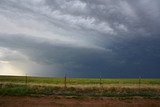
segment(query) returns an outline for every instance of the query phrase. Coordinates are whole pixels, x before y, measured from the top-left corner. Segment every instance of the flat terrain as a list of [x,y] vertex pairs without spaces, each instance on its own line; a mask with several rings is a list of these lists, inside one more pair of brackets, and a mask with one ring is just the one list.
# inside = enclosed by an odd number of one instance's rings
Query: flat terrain
[[2,96],[4,97],[0,97],[0,106],[3,107],[33,107],[31,106],[38,107],[76,107],[97,107],[160,107],[160,100],[156,99],[144,99],[140,97],[135,97],[132,99],[126,99],[108,98],[89,98],[91,97],[80,99],[76,99],[71,97],[53,96],[35,97],[28,97],[6,96]]
[[32,77],[27,77],[5,76],[0,76],[0,107],[26,107],[30,106],[47,107],[76,107],[74,106],[82,107],[86,107],[90,106],[97,107],[133,107],[160,107],[160,79],[140,79],[142,78],[134,79],[107,79],[101,78],[103,79],[95,78],[67,78],[65,83],[65,78],[54,78]]
[[[100,79],[100,78],[73,78],[67,77],[67,85],[96,85],[101,83],[100,82],[102,83],[100,84],[106,85],[115,85],[113,84],[119,85],[117,84],[122,85],[136,85],[140,83],[142,85],[160,85],[160,79],[147,79],[139,78],[141,79],[137,78],[128,78],[124,79],[120,78],[114,79],[116,78],[111,79],[113,78],[101,78],[101,81]],[[63,85],[64,83],[64,78],[59,78],[43,77],[32,77],[28,76],[30,77],[20,76],[0,76],[0,82],[5,82],[22,83],[26,83],[26,82],[30,84],[41,84],[50,85],[48,84],[53,85]]]

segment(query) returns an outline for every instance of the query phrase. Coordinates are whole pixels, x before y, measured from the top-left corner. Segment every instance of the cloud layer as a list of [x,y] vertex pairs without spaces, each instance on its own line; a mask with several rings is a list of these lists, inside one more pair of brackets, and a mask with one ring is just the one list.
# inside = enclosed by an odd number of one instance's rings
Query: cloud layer
[[[24,75],[26,74],[37,76],[62,76],[67,74],[73,77],[99,77],[100,71],[104,77],[136,77],[140,76],[149,77],[159,77],[160,73],[160,69],[159,65],[160,61],[160,30],[159,32],[160,24],[160,0],[136,0],[132,1],[126,0],[86,0],[30,0],[32,1],[24,0],[1,0],[0,3],[0,66],[3,67],[9,65],[14,67],[19,73]],[[11,70],[2,69],[3,73],[0,74],[10,74]]]

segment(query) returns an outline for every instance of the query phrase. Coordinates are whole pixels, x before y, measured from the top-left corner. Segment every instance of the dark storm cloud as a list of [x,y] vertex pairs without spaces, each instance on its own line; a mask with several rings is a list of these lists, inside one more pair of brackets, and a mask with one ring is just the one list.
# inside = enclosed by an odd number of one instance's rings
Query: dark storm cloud
[[[103,73],[105,77],[136,77],[140,75],[146,77],[158,77],[160,68],[158,64],[160,63],[160,37],[159,39],[160,31],[159,32],[160,24],[160,0],[136,0],[132,1],[128,0],[115,0],[117,1],[109,0],[57,0],[34,0],[30,1],[26,0],[0,0],[0,58],[1,62],[6,61],[11,61],[13,64],[18,66],[18,62],[24,62],[26,66],[24,71],[28,72],[32,75],[50,76],[55,75],[61,76],[67,73],[72,76],[79,76],[86,77],[90,76],[94,77],[98,77],[100,71]],[[4,53],[12,53],[7,55]],[[54,70],[56,74],[52,73]]]
[[[3,48],[7,47],[8,49],[13,50],[20,51],[22,55],[27,56],[29,60],[37,63],[41,66],[50,65],[55,67],[51,70],[59,69],[64,72],[65,70],[70,71],[76,70],[78,71],[82,70],[83,71],[85,70],[94,71],[94,69],[98,70],[101,69],[103,70],[106,65],[107,67],[107,64],[111,63],[115,60],[111,57],[113,57],[113,53],[109,50],[105,50],[90,48],[85,48],[77,47],[79,48],[65,46],[60,44],[53,44],[48,42],[50,41],[45,40],[42,42],[38,42],[40,41],[38,40],[42,38],[29,38],[27,36],[11,35],[4,35],[3,33],[3,36],[0,36],[0,40],[1,40],[0,44],[2,48]],[[9,58],[6,60],[10,61],[14,60]],[[17,55],[16,57],[18,58],[21,57]],[[42,73],[43,71],[44,69],[42,69]],[[46,69],[48,70],[49,69],[45,68]],[[46,73],[47,75],[47,70]]]

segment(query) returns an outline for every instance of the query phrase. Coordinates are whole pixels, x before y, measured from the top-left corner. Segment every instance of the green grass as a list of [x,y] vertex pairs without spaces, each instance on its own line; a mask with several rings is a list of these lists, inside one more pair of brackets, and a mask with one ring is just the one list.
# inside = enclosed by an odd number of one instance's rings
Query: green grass
[[[63,78],[54,78],[40,77],[27,77],[27,83],[38,83],[53,84],[59,84],[63,83],[64,79],[63,81]],[[26,77],[24,76],[0,76],[0,82],[7,82],[22,83],[26,83]]]
[[[126,97],[126,98],[135,96],[139,96],[147,98],[160,98],[160,79],[141,79],[141,83],[139,87],[139,79],[102,79],[102,85],[100,85],[100,79],[92,78],[67,78],[67,88],[64,87],[64,78],[53,78],[33,77],[27,77],[27,85],[26,82],[26,77],[10,76],[0,76],[0,95],[6,95],[27,96],[31,96],[52,95],[57,95],[83,97],[87,96],[96,97]],[[81,85],[78,87],[76,86]],[[131,87],[134,86],[136,87]]]
[[6,95],[23,96],[46,96],[51,95],[58,96],[56,95],[68,96],[85,97],[89,97],[87,96],[94,97],[123,97],[127,98],[135,96],[140,96],[146,98],[160,98],[160,89],[144,88],[138,89],[140,88],[130,88],[114,87],[106,88],[94,87],[80,88],[74,87],[70,87],[66,88],[57,86],[48,86],[32,85],[34,86],[27,85],[23,85],[5,84],[3,87],[3,84],[1,84],[0,89],[0,95],[4,96]]
[[28,88],[25,86],[16,86],[14,87],[8,87],[0,88],[0,95],[10,95],[21,96],[28,95]]
[[[48,84],[64,84],[64,78],[56,78],[40,77],[27,77],[27,83]],[[100,79],[96,78],[67,78],[67,83],[71,85],[85,85],[98,84],[100,83]],[[130,85],[135,84],[139,84],[139,79],[135,79],[137,78],[133,79],[103,79],[101,80],[102,84],[132,84]],[[0,76],[0,82],[6,82],[21,83],[25,83],[26,81],[26,77],[24,76]],[[160,79],[141,79],[141,84],[152,85],[160,85]]]

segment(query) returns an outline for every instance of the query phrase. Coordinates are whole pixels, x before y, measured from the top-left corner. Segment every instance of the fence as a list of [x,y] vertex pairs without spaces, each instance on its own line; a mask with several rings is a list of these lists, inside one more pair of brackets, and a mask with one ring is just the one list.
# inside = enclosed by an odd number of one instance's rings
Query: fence
[[152,79],[143,79],[140,77],[132,79],[117,79],[113,78],[111,79],[107,78],[103,78],[101,75],[97,78],[72,78],[68,76],[70,75],[65,74],[63,78],[59,78],[45,77],[33,77],[29,76],[26,74],[27,75],[22,77],[10,76],[1,76],[0,78],[0,82],[3,83],[9,83],[11,82],[16,84],[16,83],[20,84],[24,84],[29,85],[36,84],[47,85],[45,84],[52,85],[60,85],[65,87],[65,88],[72,85],[83,85],[88,86],[86,85],[98,86],[105,86],[110,85],[114,86],[119,85],[119,86],[123,84],[125,85],[129,84],[134,85],[136,84],[137,87],[141,88],[142,84],[155,84],[160,85],[160,80]]

